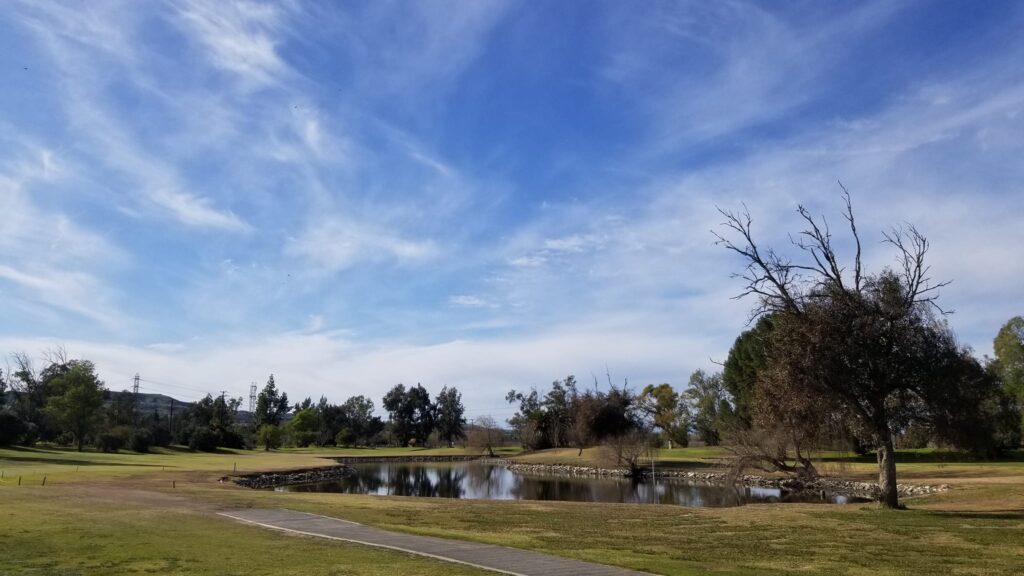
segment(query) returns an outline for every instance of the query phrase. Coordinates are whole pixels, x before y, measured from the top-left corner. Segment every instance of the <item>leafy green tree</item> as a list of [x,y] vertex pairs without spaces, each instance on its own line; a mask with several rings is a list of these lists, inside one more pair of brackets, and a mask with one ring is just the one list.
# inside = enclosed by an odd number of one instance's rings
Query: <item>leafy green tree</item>
[[292,411],[296,413],[303,410],[314,408],[314,405],[310,397],[306,397],[301,403],[296,403],[293,408]]
[[207,395],[184,410],[175,420],[179,423],[177,441],[195,450],[212,451],[218,447],[241,448],[246,443],[234,425],[241,398],[229,399]]
[[436,425],[435,407],[431,401],[429,394],[421,384],[407,389],[401,383],[391,389],[383,398],[384,409],[388,411],[393,433],[398,443],[403,446],[413,443],[420,445],[425,444]]
[[312,408],[305,408],[297,411],[289,424],[293,445],[300,447],[305,447],[315,442],[319,429],[319,417],[316,409]]
[[449,447],[453,446],[455,441],[465,436],[464,428],[466,423],[464,416],[465,410],[461,400],[461,395],[457,389],[445,386],[438,395],[436,401],[437,422],[436,424],[439,438],[446,443]]
[[417,386],[408,390],[408,402],[414,407],[414,418],[413,422],[414,438],[417,445],[425,445],[431,434],[436,428],[436,406],[431,402],[429,393],[421,384],[417,384]]
[[[1002,381],[1003,385],[1008,393],[1015,398],[1018,405],[1024,406],[1024,318],[1017,316],[1008,321],[999,331],[993,342],[995,357],[992,368]],[[1024,432],[1024,420],[1022,420],[1021,428]]]
[[278,448],[281,444],[283,436],[283,431],[279,425],[263,424],[258,429],[256,434],[258,443],[263,446],[266,452],[273,448]]
[[357,441],[356,435],[349,426],[343,426],[337,433],[335,436],[334,441],[337,446],[353,446]]
[[509,404],[520,403],[517,411],[508,421],[516,436],[525,448],[532,450],[550,448],[553,444],[549,428],[548,419],[537,389],[531,389],[529,393],[519,392],[513,389],[506,396],[506,400]]
[[275,426],[280,423],[284,415],[288,413],[289,409],[289,405],[287,394],[279,392],[276,386],[273,374],[271,374],[265,386],[259,394],[257,400],[254,416],[254,422],[257,429],[265,424]]
[[87,361],[77,360],[71,362],[66,369],[53,376],[49,383],[53,390],[58,391],[47,403],[46,414],[60,427],[71,434],[75,439],[77,450],[81,451],[87,437],[98,428],[101,418],[101,409],[103,405],[103,383],[96,377],[93,363]]
[[638,403],[643,413],[653,421],[654,426],[658,428],[677,446],[686,447],[689,443],[690,415],[686,405],[680,402],[680,395],[667,383],[656,385],[648,385],[644,387],[638,397]]
[[132,426],[135,420],[135,402],[134,395],[126,390],[119,392],[110,393],[110,402],[107,407],[106,414],[107,426],[111,428],[119,426]]
[[693,427],[698,437],[708,446],[716,446],[721,442],[723,421],[730,412],[730,408],[721,373],[709,375],[702,370],[696,370],[689,379],[689,387],[684,394],[693,414]]
[[381,419],[373,414],[375,409],[373,401],[365,396],[359,395],[348,398],[340,407],[344,417],[345,425],[350,431],[352,435],[352,442],[364,445],[369,445],[373,438],[384,429],[384,425]]
[[382,403],[389,416],[389,422],[391,426],[391,432],[400,446],[407,446],[414,434],[414,427],[415,407],[409,402],[406,387],[402,384],[397,384],[384,395]]
[[771,314],[760,317],[754,327],[741,333],[736,339],[724,364],[721,383],[728,392],[732,402],[729,425],[742,429],[750,428],[752,420],[752,407],[757,377],[766,369],[769,361],[769,347],[773,325]]

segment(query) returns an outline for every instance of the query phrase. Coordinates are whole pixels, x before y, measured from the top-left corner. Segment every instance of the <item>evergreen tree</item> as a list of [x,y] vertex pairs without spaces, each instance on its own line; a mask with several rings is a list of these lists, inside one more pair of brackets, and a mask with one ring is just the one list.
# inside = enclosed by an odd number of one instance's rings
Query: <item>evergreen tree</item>
[[463,415],[465,410],[461,400],[461,395],[457,389],[445,386],[438,395],[436,400],[437,414],[437,430],[441,440],[451,447],[457,439],[465,437],[464,428],[466,421]]

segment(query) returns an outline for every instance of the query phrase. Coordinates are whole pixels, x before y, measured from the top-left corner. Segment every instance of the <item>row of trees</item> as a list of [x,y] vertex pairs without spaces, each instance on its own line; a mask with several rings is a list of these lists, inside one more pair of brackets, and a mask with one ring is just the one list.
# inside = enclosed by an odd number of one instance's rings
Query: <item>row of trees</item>
[[88,442],[103,450],[114,451],[127,447],[137,451],[147,451],[151,445],[167,446],[173,443],[204,451],[228,448],[296,446],[423,445],[433,440],[450,446],[465,437],[464,409],[458,389],[445,387],[433,401],[421,384],[408,389],[398,384],[383,398],[389,422],[376,415],[373,400],[356,395],[337,405],[322,397],[315,404],[310,397],[291,406],[287,394],[279,390],[272,374],[259,394],[250,422],[239,415],[242,399],[208,395],[194,403],[169,404],[168,409],[142,413],[136,393],[108,391],[90,361],[67,358],[63,350],[46,353],[46,367],[37,372],[27,355],[13,354],[15,368],[0,372],[0,445],[28,445],[41,441],[76,446],[80,451]]
[[571,446],[582,449],[612,437],[621,436],[642,428],[643,424],[638,399],[625,385],[621,388],[611,386],[609,391],[592,390],[580,390],[574,376],[570,375],[563,380],[553,382],[549,391],[542,397],[535,387],[528,392],[510,390],[505,399],[511,404],[518,404],[518,410],[508,422],[524,447],[533,450]]
[[449,446],[464,438],[466,422],[464,417],[465,409],[462,403],[461,394],[456,388],[445,386],[432,402],[428,391],[420,384],[407,388],[402,384],[397,384],[383,397],[383,405],[389,416],[389,436],[400,446],[429,444],[435,434],[439,443]]

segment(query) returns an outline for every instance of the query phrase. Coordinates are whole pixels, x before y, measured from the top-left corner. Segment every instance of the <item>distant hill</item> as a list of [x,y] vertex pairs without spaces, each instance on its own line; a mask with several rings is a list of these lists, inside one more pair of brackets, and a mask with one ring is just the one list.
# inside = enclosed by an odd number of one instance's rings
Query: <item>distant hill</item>
[[[140,392],[136,398],[138,414],[143,415],[149,415],[155,412],[162,418],[166,418],[173,413],[179,414],[195,402],[183,401],[163,394],[153,393],[144,393]],[[245,425],[252,425],[254,420],[253,413],[246,410],[239,410],[236,414],[235,423]],[[7,406],[8,402],[14,402],[14,394],[9,391],[0,394],[0,406]],[[287,413],[282,418],[282,422],[288,422],[293,418],[293,413]],[[111,402],[115,394],[121,393],[116,391],[111,391],[106,399],[107,403]]]

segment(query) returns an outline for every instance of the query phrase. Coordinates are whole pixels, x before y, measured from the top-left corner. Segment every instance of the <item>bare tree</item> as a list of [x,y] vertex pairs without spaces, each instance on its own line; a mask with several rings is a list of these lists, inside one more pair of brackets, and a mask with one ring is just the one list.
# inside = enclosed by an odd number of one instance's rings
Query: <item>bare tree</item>
[[486,450],[489,456],[494,457],[495,455],[494,448],[503,444],[504,433],[493,418],[489,416],[483,416],[476,419],[469,427],[467,435],[467,443],[469,447],[481,451]]
[[741,256],[747,264],[743,272],[733,275],[744,280],[744,289],[736,298],[755,296],[759,301],[752,311],[751,319],[772,313],[775,323],[769,361],[773,366],[767,377],[758,380],[762,398],[773,395],[771,389],[786,386],[793,395],[777,394],[782,407],[787,399],[818,395],[828,402],[818,418],[826,421],[833,409],[858,432],[872,441],[878,450],[880,500],[886,507],[898,507],[893,431],[898,424],[921,405],[910,398],[922,398],[929,384],[928,374],[935,370],[936,350],[950,347],[945,329],[930,312],[947,313],[937,305],[938,290],[949,282],[932,283],[924,260],[930,246],[926,238],[911,224],[882,235],[885,242],[895,247],[900,268],[869,276],[863,272],[860,239],[848,191],[841,192],[845,205],[844,215],[855,250],[851,270],[840,263],[827,222],[814,217],[801,205],[797,211],[807,227],[789,240],[805,258],[796,262],[771,248],[762,248],[755,242],[749,211],[732,212],[721,209],[727,236],[714,232],[718,244]]
[[639,477],[643,475],[644,468],[643,460],[651,456],[649,431],[645,430],[634,429],[622,434],[606,438],[602,446],[602,458],[606,466],[624,468],[628,469],[627,475],[631,477]]

